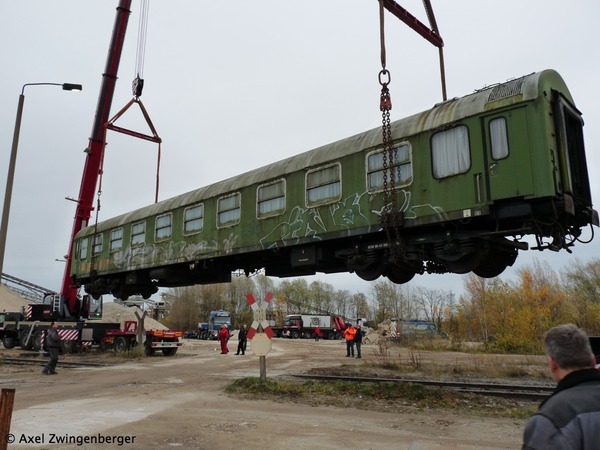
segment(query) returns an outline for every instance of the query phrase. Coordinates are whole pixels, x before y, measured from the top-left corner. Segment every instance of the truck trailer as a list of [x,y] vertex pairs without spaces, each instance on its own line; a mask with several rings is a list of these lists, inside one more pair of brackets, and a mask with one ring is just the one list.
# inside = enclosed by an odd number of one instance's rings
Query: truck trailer
[[344,319],[338,316],[333,315],[311,314],[293,314],[285,316],[283,330],[283,336],[291,338],[310,338],[314,337],[316,328],[318,327],[320,337],[328,339],[341,339],[343,331],[346,327]]
[[[59,299],[57,295],[46,303],[27,305],[22,312],[0,312],[0,335],[4,348],[9,349],[19,346],[24,350],[32,350],[39,351],[43,350],[46,332],[55,321],[58,325],[58,333],[61,340],[61,349],[63,353],[70,353],[93,349],[121,351],[127,351],[138,345],[137,321],[126,321],[121,329],[121,323],[108,323],[95,320],[68,320],[60,316],[58,310]],[[173,356],[182,344],[183,331],[153,329],[144,331],[142,339],[146,354],[151,355],[160,349],[165,356]],[[92,306],[92,316],[101,317],[101,311],[97,310]],[[93,298],[85,298],[84,304],[94,304]]]

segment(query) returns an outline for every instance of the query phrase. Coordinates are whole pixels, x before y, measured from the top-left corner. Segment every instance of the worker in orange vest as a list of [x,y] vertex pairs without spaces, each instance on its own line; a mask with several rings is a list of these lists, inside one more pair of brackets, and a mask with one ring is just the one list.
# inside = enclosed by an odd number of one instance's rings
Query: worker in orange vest
[[344,331],[344,336],[346,341],[346,345],[347,353],[346,357],[350,357],[350,356],[354,357],[354,340],[356,332],[356,329],[351,325],[353,324],[349,323]]

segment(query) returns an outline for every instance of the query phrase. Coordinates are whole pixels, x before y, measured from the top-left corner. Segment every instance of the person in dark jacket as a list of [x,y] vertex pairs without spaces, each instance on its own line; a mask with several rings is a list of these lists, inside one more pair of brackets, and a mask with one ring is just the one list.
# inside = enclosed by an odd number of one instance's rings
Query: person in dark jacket
[[356,333],[354,339],[354,343],[356,348],[357,354],[356,358],[362,358],[361,354],[361,350],[363,335],[364,335],[360,322],[356,327]]
[[238,333],[238,342],[237,353],[234,355],[238,355],[240,354],[245,355],[246,348],[247,344],[247,333],[246,326],[244,323],[240,328],[239,332]]
[[594,368],[595,360],[588,337],[584,331],[572,324],[564,324],[556,327],[547,332],[544,338],[544,349],[552,377],[558,384],[552,395],[541,403],[538,410],[529,420],[524,430],[523,449],[530,450],[553,449],[588,450],[600,448],[600,371]]
[[356,325],[356,333],[354,336],[354,345],[356,348],[356,357],[358,358],[362,358],[362,356],[360,352],[360,348],[362,347],[362,339],[364,335],[363,329],[361,328],[360,323]]
[[53,321],[50,328],[46,332],[46,338],[45,340],[46,348],[49,354],[49,359],[46,365],[42,371],[42,374],[48,375],[52,375],[57,373],[55,370],[58,360],[60,344],[60,338],[57,330],[58,324]]

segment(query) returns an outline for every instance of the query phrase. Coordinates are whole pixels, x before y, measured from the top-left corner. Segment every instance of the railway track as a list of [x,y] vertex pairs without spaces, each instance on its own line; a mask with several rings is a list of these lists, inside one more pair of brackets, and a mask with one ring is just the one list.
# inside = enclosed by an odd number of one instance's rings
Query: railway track
[[328,375],[294,374],[293,377],[306,379],[330,381],[342,381],[367,383],[410,383],[433,387],[442,387],[456,390],[461,392],[508,398],[514,398],[539,401],[544,399],[551,395],[554,390],[554,386],[548,385],[508,384],[473,382],[441,381],[418,379],[367,377]]
[[[3,364],[22,365],[33,365],[44,366],[47,362],[47,358],[30,358],[32,357],[24,358],[9,357],[5,357],[0,359]],[[73,368],[80,367],[105,367],[110,366],[113,364],[100,363],[96,362],[84,361],[67,361],[59,359],[57,367]]]

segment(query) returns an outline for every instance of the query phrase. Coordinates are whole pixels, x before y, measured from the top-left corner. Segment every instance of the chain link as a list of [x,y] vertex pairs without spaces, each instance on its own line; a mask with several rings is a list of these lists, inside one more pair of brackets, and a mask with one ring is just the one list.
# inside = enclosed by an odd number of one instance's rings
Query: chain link
[[[395,210],[395,183],[394,176],[391,170],[394,161],[392,150],[392,146],[390,112],[392,105],[390,93],[388,87],[390,80],[389,72],[383,68],[379,75],[379,80],[382,87],[380,99],[380,110],[382,113],[382,129],[383,151],[383,197],[382,224],[388,240],[391,260],[396,260],[396,247],[392,233],[394,219],[390,220],[391,215]],[[383,76],[387,76],[387,81],[383,81]]]
[[[397,150],[392,147],[392,135],[390,115],[392,104],[388,86],[390,78],[388,70],[383,69],[379,76],[382,87],[380,101],[380,109],[382,113],[383,163],[383,200],[384,204],[382,222],[388,240],[390,257],[390,261],[406,261],[404,247],[402,238],[400,234],[400,218],[397,210],[396,189],[396,176],[395,176],[397,157]],[[382,81],[382,75],[388,76],[388,82]]]
[[400,227],[395,188],[396,154],[397,150],[393,149],[390,113],[392,106],[391,98],[388,86],[391,81],[391,74],[386,68],[385,30],[384,21],[384,0],[379,0],[380,35],[381,57],[382,70],[378,73],[379,82],[382,87],[380,98],[380,109],[382,113],[383,166],[383,195],[382,224],[388,240],[390,262],[397,262],[399,255],[401,261],[406,261],[404,246],[399,232]]

